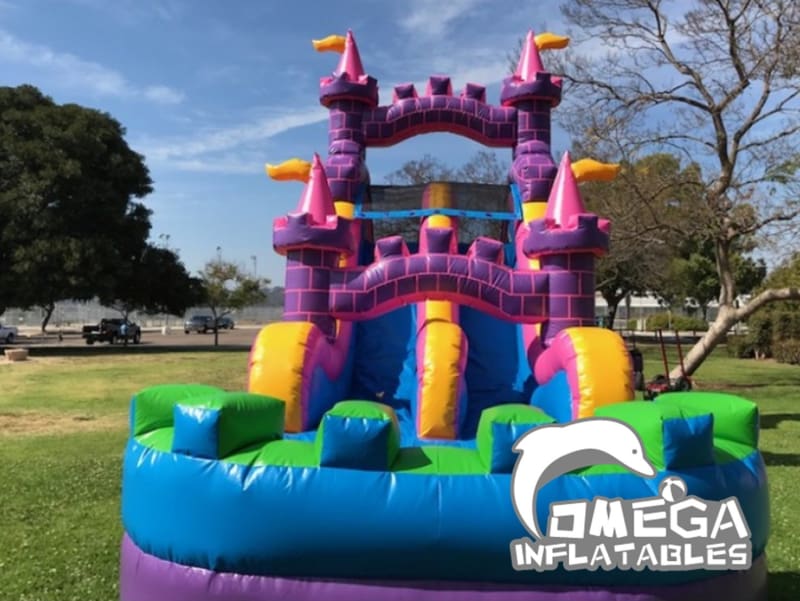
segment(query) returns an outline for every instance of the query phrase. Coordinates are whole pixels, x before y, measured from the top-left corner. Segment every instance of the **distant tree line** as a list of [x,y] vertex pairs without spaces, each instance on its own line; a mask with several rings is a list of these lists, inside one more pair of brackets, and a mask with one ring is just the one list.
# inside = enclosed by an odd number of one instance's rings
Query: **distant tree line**
[[247,278],[237,266],[214,270],[208,266],[198,277],[189,273],[174,250],[150,242],[151,212],[141,201],[154,189],[144,158],[127,146],[124,127],[109,114],[74,104],[58,104],[31,85],[0,87],[0,315],[9,307],[43,309],[42,331],[46,329],[58,300],[88,301],[95,299],[127,316],[131,311],[180,315],[189,307],[217,302],[211,293],[222,282],[238,292],[224,301],[224,308],[263,299],[261,288],[269,282]]

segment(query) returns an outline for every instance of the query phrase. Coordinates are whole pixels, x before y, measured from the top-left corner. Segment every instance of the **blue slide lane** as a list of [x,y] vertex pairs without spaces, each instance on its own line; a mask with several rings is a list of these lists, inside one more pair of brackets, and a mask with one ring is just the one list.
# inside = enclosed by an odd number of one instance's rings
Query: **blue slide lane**
[[[509,542],[526,534],[512,510],[509,474],[445,476],[329,469],[234,465],[157,451],[130,440],[126,451],[123,473],[122,518],[127,533],[143,551],[166,560],[219,571],[303,577],[312,565],[318,577],[446,579],[470,581],[523,582],[561,582],[623,585],[627,583],[664,584],[697,580],[713,575],[703,571],[679,572],[514,572],[510,565]],[[549,483],[540,493],[539,520],[551,502],[600,496],[630,498],[653,496],[659,480],[669,474],[681,475],[694,495],[711,500],[737,495],[751,530],[754,558],[763,551],[770,525],[765,466],[757,451],[743,460],[720,465],[658,474],[658,478],[646,481],[628,473],[585,476],[564,475]]]

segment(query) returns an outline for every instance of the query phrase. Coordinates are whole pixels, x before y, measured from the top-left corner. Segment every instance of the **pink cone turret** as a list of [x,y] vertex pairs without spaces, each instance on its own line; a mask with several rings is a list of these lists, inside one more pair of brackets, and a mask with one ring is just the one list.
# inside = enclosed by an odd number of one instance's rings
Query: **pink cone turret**
[[336,213],[334,203],[323,164],[319,155],[314,152],[309,178],[299,202],[297,213],[310,215],[313,223],[319,225],[325,224],[336,217]]
[[[563,228],[576,227],[578,215],[586,215],[590,213],[586,208],[579,189],[577,180],[573,171],[570,153],[566,151],[563,156],[547,202],[545,219],[549,227],[555,226]],[[610,222],[605,219],[598,219],[598,228],[604,232],[609,232]]]
[[371,108],[378,105],[378,91],[377,80],[366,73],[360,55],[352,30],[348,30],[345,37],[341,56],[337,66],[330,76],[322,77],[320,81],[320,102],[325,106],[334,110],[341,108],[340,100],[349,103],[355,101],[360,105]]
[[537,73],[545,72],[535,40],[535,33],[530,29],[526,37],[514,75],[519,80],[527,82],[534,81]]
[[349,81],[360,81],[366,76],[355,39],[351,30],[347,30],[345,42],[345,47],[334,75],[339,76],[345,75]]
[[572,170],[572,161],[569,152],[565,152],[563,156],[547,202],[547,206],[545,218],[556,225],[565,227],[573,216],[587,212],[578,188],[578,184]]

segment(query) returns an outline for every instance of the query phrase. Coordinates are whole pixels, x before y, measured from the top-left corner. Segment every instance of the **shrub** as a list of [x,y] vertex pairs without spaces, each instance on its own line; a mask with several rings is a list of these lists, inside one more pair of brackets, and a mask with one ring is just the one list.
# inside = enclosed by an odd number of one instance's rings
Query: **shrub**
[[784,363],[796,365],[800,363],[800,340],[796,339],[789,339],[776,342],[773,345],[773,354],[776,361],[780,363]]
[[681,315],[675,320],[678,330],[705,331],[708,329],[708,325],[706,321],[701,318],[691,317]]
[[757,356],[766,357],[776,356],[775,345],[783,341],[800,341],[800,312],[797,303],[780,302],[771,305],[760,310],[748,319],[747,324],[748,331],[747,340]]
[[638,320],[633,318],[627,320],[627,329],[632,331],[636,331],[637,329],[638,324]]
[[670,327],[669,319],[669,315],[666,313],[659,313],[648,316],[646,322],[646,326],[647,330],[666,329]]
[[727,335],[726,350],[729,357],[742,359],[747,358],[753,358],[755,355],[755,350],[749,336],[745,335]]
[[707,323],[702,319],[679,314],[673,314],[671,320],[671,328],[670,325],[670,315],[667,313],[659,313],[648,316],[646,324],[648,330],[665,329],[677,329],[683,331],[705,331],[708,327]]

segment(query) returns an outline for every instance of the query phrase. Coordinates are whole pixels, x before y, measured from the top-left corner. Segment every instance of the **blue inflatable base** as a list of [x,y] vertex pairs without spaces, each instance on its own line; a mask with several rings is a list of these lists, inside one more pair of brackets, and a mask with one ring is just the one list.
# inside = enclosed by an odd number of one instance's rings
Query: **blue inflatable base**
[[[715,574],[703,571],[556,571],[549,572],[513,571],[508,545],[526,534],[511,505],[510,474],[436,475],[331,468],[241,465],[154,450],[132,439],[126,449],[123,473],[122,513],[124,528],[138,549],[156,558],[209,570],[262,576],[410,580],[480,581],[513,584],[568,584],[584,586],[635,585],[657,586],[702,580]],[[763,553],[769,531],[769,511],[765,467],[760,454],[756,451],[742,460],[680,471],[661,472],[650,481],[628,473],[560,476],[541,489],[537,508],[540,521],[544,520],[552,502],[588,498],[637,498],[655,496],[655,488],[664,476],[679,475],[686,483],[690,494],[712,501],[737,496],[752,533],[752,556]]]

